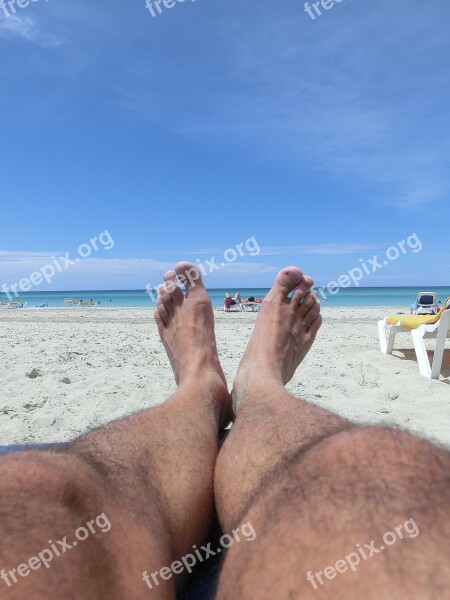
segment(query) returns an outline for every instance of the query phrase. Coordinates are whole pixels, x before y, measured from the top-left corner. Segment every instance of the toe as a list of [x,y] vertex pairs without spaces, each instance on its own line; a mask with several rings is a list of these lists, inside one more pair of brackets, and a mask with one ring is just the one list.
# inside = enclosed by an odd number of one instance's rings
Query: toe
[[303,324],[308,328],[312,325],[315,320],[319,317],[320,313],[320,305],[316,302],[312,308],[306,313],[302,320]]
[[175,311],[175,306],[173,302],[172,298],[167,289],[166,284],[161,284],[158,288],[159,297],[170,318],[170,316],[174,316],[173,315]]
[[314,340],[322,324],[322,316],[319,314],[311,324],[307,332],[307,335],[311,337],[312,340]]
[[160,331],[165,328],[165,324],[157,308],[154,313],[154,317],[157,324],[158,328]]
[[316,305],[318,305],[316,296],[314,292],[308,291],[306,295],[301,303],[298,308],[299,312],[300,318],[304,318],[307,313]]
[[160,297],[158,297],[156,305],[157,307],[157,312],[164,323],[165,326],[167,326],[169,322],[170,319],[169,314],[162,301]]
[[187,262],[181,262],[176,265],[175,270],[179,280],[186,288],[188,293],[194,293],[197,291],[201,292],[204,290],[204,286],[199,269],[191,263]]
[[182,303],[184,295],[179,286],[176,272],[172,270],[165,273],[163,277],[165,282],[167,291],[170,295],[174,304],[178,306]]
[[299,305],[304,299],[313,286],[315,282],[309,277],[305,276],[300,283],[294,293],[292,297],[292,301],[294,305]]
[[268,295],[268,299],[287,299],[287,297],[301,282],[303,278],[303,273],[296,267],[291,266],[285,268],[280,271],[276,278],[273,286]]

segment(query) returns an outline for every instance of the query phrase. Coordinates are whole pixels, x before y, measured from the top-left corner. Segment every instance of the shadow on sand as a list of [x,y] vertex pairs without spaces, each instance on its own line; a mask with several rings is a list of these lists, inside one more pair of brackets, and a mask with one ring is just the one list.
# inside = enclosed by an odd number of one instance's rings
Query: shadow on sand
[[[450,349],[445,349],[444,354],[443,361],[441,369],[441,374],[444,378],[444,380],[440,379],[440,383],[450,384]],[[417,364],[417,358],[414,349],[396,349],[392,355],[401,360],[406,360],[414,362]],[[431,364],[435,353],[431,350],[426,351]],[[418,364],[417,367],[418,370]]]

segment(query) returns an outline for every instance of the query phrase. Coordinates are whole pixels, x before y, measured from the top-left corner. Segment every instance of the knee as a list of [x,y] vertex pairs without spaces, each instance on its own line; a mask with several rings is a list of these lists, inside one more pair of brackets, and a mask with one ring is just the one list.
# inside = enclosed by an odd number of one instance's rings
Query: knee
[[93,509],[105,495],[103,482],[94,469],[81,459],[63,454],[46,452],[30,452],[9,457],[3,461],[1,470],[2,484],[2,490],[0,498],[1,504],[25,509],[30,506],[37,505],[41,506],[43,513],[49,513],[56,508],[66,513],[72,513],[78,515]]
[[370,461],[396,462],[417,465],[435,463],[439,464],[448,460],[449,456],[447,452],[426,440],[411,434],[405,431],[384,426],[365,426],[357,428],[350,429],[330,437],[330,446],[337,452],[350,459],[359,459],[365,462]]
[[324,463],[337,474],[368,482],[379,487],[384,484],[390,484],[394,487],[402,487],[404,493],[408,487],[416,492],[421,490],[433,495],[450,495],[450,481],[448,474],[450,467],[450,453],[427,441],[403,431],[381,426],[350,429],[332,436],[322,443]]

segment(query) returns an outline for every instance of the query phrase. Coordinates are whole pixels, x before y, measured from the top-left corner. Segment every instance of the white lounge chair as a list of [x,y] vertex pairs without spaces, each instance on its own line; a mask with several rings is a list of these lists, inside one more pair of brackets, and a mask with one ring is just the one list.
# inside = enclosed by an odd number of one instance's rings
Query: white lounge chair
[[[445,346],[446,338],[450,336],[450,299],[447,303],[447,310],[445,310],[436,324],[430,325],[423,324],[416,329],[412,331],[412,335],[420,371],[423,376],[429,379],[438,379],[441,371]],[[430,363],[425,345],[424,340],[431,338],[436,338],[436,345],[432,365]]]
[[246,301],[241,303],[241,310],[245,312],[259,312],[261,305],[261,303],[253,302],[248,302]]
[[66,298],[65,297],[64,302],[67,307],[96,307],[98,303],[90,301],[86,302],[82,301],[78,301],[71,298]]
[[416,302],[411,308],[411,314],[422,315],[434,315],[439,312],[440,308],[438,304],[438,298],[436,292],[419,292],[417,297]]
[[[420,371],[423,376],[429,379],[438,379],[441,371],[446,339],[450,336],[450,298],[448,298],[438,315],[432,316],[407,316],[405,317],[393,316],[388,317],[378,322],[378,328],[381,351],[385,354],[391,354],[394,348],[395,338],[398,333],[411,332],[413,340]],[[436,346],[432,366],[430,363],[424,341],[424,339],[436,338]]]
[[27,302],[23,302],[17,301],[19,302],[0,302],[0,308],[13,309],[19,309],[26,308],[28,303]]
[[236,303],[227,308],[225,305],[223,309],[224,311],[225,312],[240,312],[244,311],[242,303]]
[[72,307],[79,306],[80,302],[71,298],[65,298],[64,300],[64,304],[68,307]]

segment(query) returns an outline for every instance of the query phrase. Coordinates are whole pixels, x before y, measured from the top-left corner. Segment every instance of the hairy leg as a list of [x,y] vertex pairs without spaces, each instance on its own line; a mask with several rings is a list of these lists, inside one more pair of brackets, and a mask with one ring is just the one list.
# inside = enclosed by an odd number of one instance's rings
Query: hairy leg
[[[184,297],[173,271],[166,274],[155,315],[162,339],[170,358],[179,389],[165,404],[106,426],[89,434],[59,451],[26,452],[2,458],[0,462],[0,569],[0,595],[12,598],[146,598],[150,592],[157,598],[173,598],[174,584],[171,572],[155,573],[187,554],[193,545],[206,542],[213,509],[213,476],[218,447],[218,429],[227,422],[228,392],[216,351],[212,306],[198,274],[192,265],[181,263],[175,268],[181,277],[187,271],[191,276],[186,282],[188,293]],[[84,540],[77,539],[76,531],[83,526],[89,533]],[[147,572],[147,583],[143,579],[143,572]],[[181,573],[178,564],[174,571]]]
[[257,538],[250,543],[234,544],[229,550],[221,576],[217,597],[221,600],[232,598],[366,598],[433,598],[442,596],[450,583],[448,538],[450,534],[450,458],[448,453],[409,434],[384,428],[357,427],[333,414],[292,397],[284,388],[311,347],[321,324],[320,311],[313,295],[308,293],[313,281],[291,266],[280,273],[270,294],[261,309],[254,332],[237,374],[233,392],[236,422],[219,455],[215,477],[216,500],[220,521],[225,532],[251,522]]

